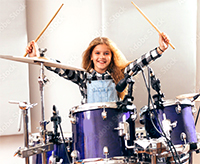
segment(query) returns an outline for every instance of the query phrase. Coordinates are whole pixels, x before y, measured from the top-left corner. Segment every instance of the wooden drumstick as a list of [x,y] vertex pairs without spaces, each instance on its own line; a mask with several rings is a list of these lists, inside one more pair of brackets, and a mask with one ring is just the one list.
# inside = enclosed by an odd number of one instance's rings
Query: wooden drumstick
[[[38,40],[42,35],[48,27],[53,20],[56,16],[64,4],[63,3],[57,11],[49,22],[42,31],[37,37],[35,40],[36,43]],[[23,56],[26,57],[28,53],[27,53]]]
[[[144,17],[154,28],[158,33],[162,35],[162,34],[158,28],[151,22],[149,18],[147,18],[147,17],[137,5],[132,2],[131,2],[136,8]],[[169,42],[169,45],[174,49],[176,48]]]

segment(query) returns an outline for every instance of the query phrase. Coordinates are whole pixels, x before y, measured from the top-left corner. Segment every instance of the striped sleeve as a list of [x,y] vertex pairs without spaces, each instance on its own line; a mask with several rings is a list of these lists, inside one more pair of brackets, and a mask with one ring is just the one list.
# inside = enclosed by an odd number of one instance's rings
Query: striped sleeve
[[80,86],[82,85],[86,78],[86,72],[82,71],[74,70],[63,69],[54,67],[48,67],[46,66],[47,69],[54,72],[60,76],[68,80],[70,80],[75,83],[79,85]]
[[140,65],[142,68],[148,65],[152,62],[156,60],[157,58],[161,57],[160,53],[159,55],[156,49],[158,48],[156,48],[152,50],[143,55],[139,58],[132,62],[125,68],[124,73],[126,74],[130,72],[130,70],[132,70],[136,64]]

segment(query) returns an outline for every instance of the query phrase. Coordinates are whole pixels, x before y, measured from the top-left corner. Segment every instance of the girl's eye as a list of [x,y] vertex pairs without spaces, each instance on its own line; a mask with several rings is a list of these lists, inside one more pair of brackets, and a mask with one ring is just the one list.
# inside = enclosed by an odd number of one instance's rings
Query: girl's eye
[[98,52],[96,52],[96,54],[101,54]]
[[106,52],[105,55],[109,55],[109,52]]

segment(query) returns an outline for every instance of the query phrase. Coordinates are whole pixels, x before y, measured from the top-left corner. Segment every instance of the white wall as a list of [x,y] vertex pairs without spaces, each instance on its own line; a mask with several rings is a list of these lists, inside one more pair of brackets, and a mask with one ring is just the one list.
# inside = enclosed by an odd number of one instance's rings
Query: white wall
[[[0,59],[0,113],[1,111],[0,118],[0,159],[1,163],[23,163],[25,159],[18,158],[13,156],[18,147],[23,147],[24,145],[22,131],[18,132],[18,121],[19,109],[18,105],[9,104],[8,101],[11,100],[21,101],[25,101],[29,102],[29,96],[28,65],[6,60]],[[0,54],[3,55],[24,56],[24,49],[27,44],[26,17],[26,9],[25,0],[19,0],[15,1],[11,0],[6,1],[4,0],[0,0],[1,5],[0,6]]]
[[[9,100],[24,101],[29,102],[29,91],[28,86],[29,88],[28,77],[28,65],[2,59],[0,61],[1,68],[0,71],[0,96],[1,98],[0,102],[1,108],[1,112],[3,116],[0,120],[0,136],[3,135],[18,134],[18,123],[17,125],[18,120],[19,110],[18,105],[9,104]],[[24,54],[24,48],[27,44],[26,18],[26,11],[25,0],[18,0],[18,1],[11,3],[13,1],[9,1],[6,3],[2,1],[1,3],[0,10],[0,52],[1,55],[8,55],[19,56]]]
[[[197,1],[197,6],[198,10],[197,15],[197,27],[196,40],[197,38],[196,43],[197,47],[196,52],[197,53],[196,56],[196,92],[198,93],[200,90],[200,63],[199,65],[200,61],[200,22],[198,21],[200,18],[200,1]],[[199,163],[200,159],[200,155],[195,153],[193,155],[193,163],[195,164]],[[200,130],[200,120],[199,118],[197,123],[196,130],[199,134]],[[196,107],[199,111],[200,107],[200,102],[197,102],[196,105]],[[197,115],[198,114],[194,115],[197,116]],[[196,121],[196,116],[195,119]]]
[[[70,1],[66,0],[50,1],[29,0],[27,3],[27,19],[28,41],[35,39],[63,2],[65,4],[48,29],[38,41],[39,48],[47,48],[46,56],[58,59],[67,64],[71,64],[75,66],[80,66],[82,53],[87,47],[90,41],[96,36],[103,35],[110,37],[119,47],[129,60],[133,60],[154,47],[158,46],[158,34],[134,7],[129,0],[120,1],[116,0],[109,1],[103,0],[80,0]],[[174,99],[177,95],[199,91],[199,69],[198,64],[199,59],[198,54],[199,37],[199,25],[196,18],[196,0],[191,1],[187,0],[171,0],[167,1],[161,0],[153,0],[143,1],[135,0],[135,2],[143,11],[158,27],[162,31],[166,32],[177,49],[174,50],[170,47],[163,57],[151,65],[156,75],[161,80],[162,90],[165,94],[165,99]],[[45,114],[46,120],[49,120],[52,114],[52,106],[56,105],[62,119],[62,125],[65,132],[71,133],[71,125],[68,118],[69,110],[72,106],[80,105],[80,94],[77,86],[68,81],[61,78],[51,72],[45,70],[45,75],[49,78],[50,82],[45,85]],[[31,121],[32,133],[38,132],[39,122],[41,118],[40,96],[38,78],[40,69],[39,66],[29,65],[30,97],[30,102],[39,104],[31,111]],[[135,100],[134,102],[139,110],[142,106],[146,105],[146,99],[147,95],[141,73],[136,78],[135,90],[134,94]],[[17,149],[16,143],[7,143],[8,139],[15,140],[23,145],[22,136],[8,136],[0,138],[1,145],[6,148],[10,144]],[[16,158],[7,158],[12,164],[12,161],[18,162]],[[52,123],[47,126],[50,131],[52,128]],[[6,154],[10,154],[13,150],[7,150]],[[152,34],[148,33],[152,28]],[[6,161],[4,152],[4,158],[0,157]],[[196,32],[196,27],[198,27],[197,35]],[[196,37],[197,39],[197,50],[196,47]],[[197,156],[195,155],[195,159],[197,162]],[[20,158],[18,163],[22,162]]]

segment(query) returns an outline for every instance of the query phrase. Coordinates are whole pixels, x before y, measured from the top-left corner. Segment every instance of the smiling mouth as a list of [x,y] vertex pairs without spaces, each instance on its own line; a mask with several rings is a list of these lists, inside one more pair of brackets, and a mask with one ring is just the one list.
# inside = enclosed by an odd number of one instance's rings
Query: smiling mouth
[[103,64],[107,63],[105,62],[107,61],[98,61],[98,63]]

